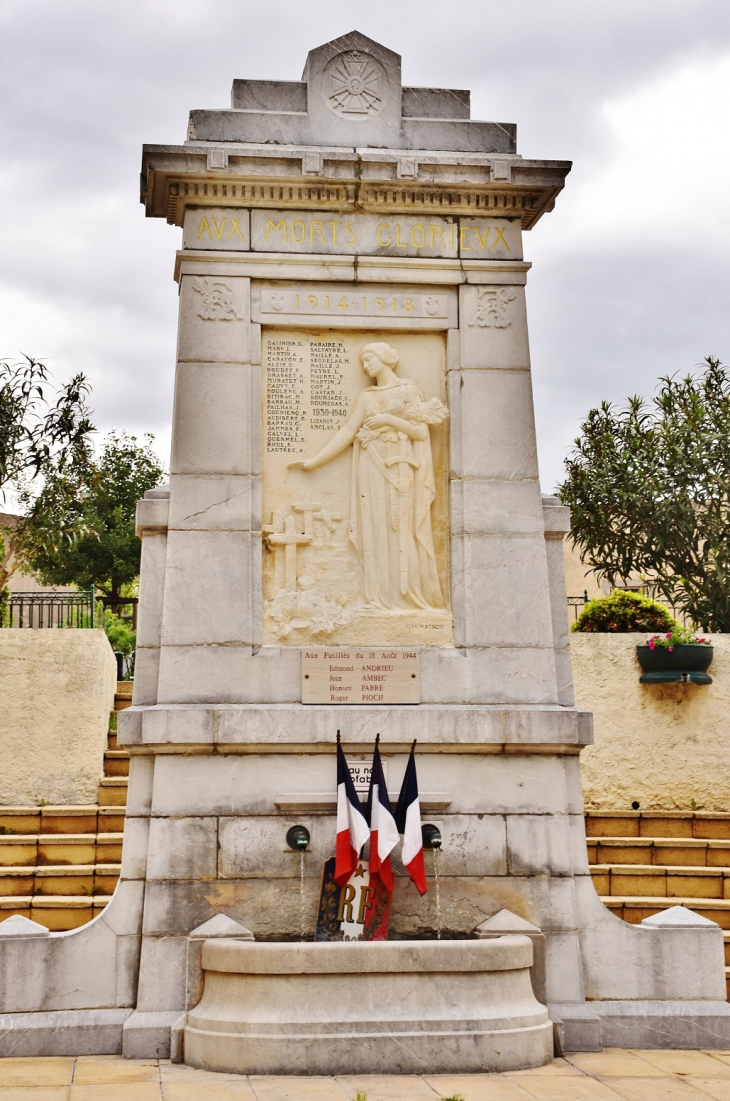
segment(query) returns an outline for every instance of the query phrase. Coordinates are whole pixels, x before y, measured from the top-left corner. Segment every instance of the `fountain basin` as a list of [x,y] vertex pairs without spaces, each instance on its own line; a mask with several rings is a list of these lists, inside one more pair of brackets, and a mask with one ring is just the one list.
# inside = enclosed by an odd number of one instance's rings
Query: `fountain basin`
[[422,1073],[496,1071],[542,1066],[553,1058],[553,1032],[546,1008],[536,1000],[531,986],[532,942],[525,936],[505,936],[491,940],[303,943],[264,944],[222,939],[203,942],[204,991],[199,1004],[188,1012],[184,1032],[184,1063],[208,1070],[247,1074]]

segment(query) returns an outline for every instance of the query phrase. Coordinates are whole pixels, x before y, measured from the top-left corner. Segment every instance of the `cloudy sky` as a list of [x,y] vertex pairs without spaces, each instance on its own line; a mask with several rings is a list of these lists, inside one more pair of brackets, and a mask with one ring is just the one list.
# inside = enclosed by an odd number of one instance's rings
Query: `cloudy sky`
[[632,392],[650,396],[660,374],[689,371],[710,352],[730,363],[728,312],[730,224],[730,1],[725,0],[465,0],[454,6],[431,0],[370,0],[369,4],[315,0],[124,0],[2,0],[0,7],[0,128],[0,358],[27,353],[46,360],[59,380],[80,369],[90,376],[98,426],[156,433],[160,455],[168,461],[177,298],[171,268],[181,232],[160,220],[145,220],[138,198],[141,144],[183,142],[189,108],[228,106],[232,78],[299,79],[308,49],[355,28],[403,54],[403,83],[472,88],[472,117],[518,123],[518,151],[527,157],[572,159],[575,165],[556,207],[526,238],[526,257],[533,261],[528,298],[542,481],[548,491],[561,476],[562,460],[587,410],[604,398],[620,401]]

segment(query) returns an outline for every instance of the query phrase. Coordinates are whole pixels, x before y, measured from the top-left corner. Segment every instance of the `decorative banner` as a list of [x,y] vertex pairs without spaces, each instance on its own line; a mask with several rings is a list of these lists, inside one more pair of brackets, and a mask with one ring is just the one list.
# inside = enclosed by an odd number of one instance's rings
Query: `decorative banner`
[[315,940],[320,941],[387,940],[391,900],[391,894],[376,875],[371,882],[368,861],[361,859],[346,885],[341,888],[334,881],[335,857],[324,862]]

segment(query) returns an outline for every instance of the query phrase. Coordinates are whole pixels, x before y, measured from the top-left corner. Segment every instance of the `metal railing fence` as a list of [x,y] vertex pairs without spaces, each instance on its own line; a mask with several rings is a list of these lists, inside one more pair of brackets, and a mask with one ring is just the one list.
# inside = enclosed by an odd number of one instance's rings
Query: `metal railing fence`
[[573,621],[577,620],[585,605],[589,601],[587,590],[584,590],[583,596],[567,596],[567,600],[568,608],[573,610]]
[[0,626],[10,628],[28,628],[32,629],[53,628],[94,628],[94,589],[87,591],[69,592],[41,591],[10,594],[4,607],[0,606]]

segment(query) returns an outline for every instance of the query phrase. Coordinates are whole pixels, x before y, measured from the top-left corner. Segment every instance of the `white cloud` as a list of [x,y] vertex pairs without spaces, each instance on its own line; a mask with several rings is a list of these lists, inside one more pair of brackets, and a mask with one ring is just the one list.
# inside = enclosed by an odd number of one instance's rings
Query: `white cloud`
[[355,27],[403,54],[404,82],[472,88],[474,117],[517,122],[519,150],[527,157],[574,158],[575,167],[555,208],[526,239],[527,253],[534,262],[528,288],[541,464],[546,488],[559,477],[562,458],[583,414],[604,397],[618,400],[637,389],[649,394],[659,373],[688,368],[710,350],[730,359],[727,325],[727,135],[730,5],[727,0],[495,0],[464,0],[447,34],[441,0],[372,0],[366,9],[352,0],[333,5],[286,0],[268,6],[231,0],[125,0],[124,6],[86,0],[5,0],[0,7],[2,113],[0,117],[0,357],[24,351],[47,358],[58,379],[81,368],[94,384],[93,400],[98,426],[156,431],[165,458],[171,412],[177,301],[171,266],[180,233],[160,220],[146,221],[137,200],[141,143],[183,142],[189,108],[226,106],[232,77],[298,79],[308,49]]
[[730,52],[721,57],[693,61],[676,67],[630,93],[605,103],[598,116],[605,136],[606,156],[586,170],[581,165],[568,179],[566,194],[559,199],[560,215],[556,220],[546,219],[536,236],[543,234],[542,248],[594,254],[598,251],[635,257],[648,246],[673,255],[727,255],[730,238],[730,207],[727,202],[727,181],[730,174]]

